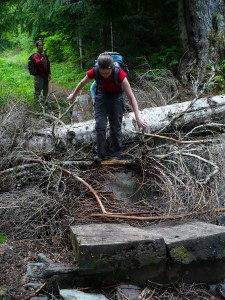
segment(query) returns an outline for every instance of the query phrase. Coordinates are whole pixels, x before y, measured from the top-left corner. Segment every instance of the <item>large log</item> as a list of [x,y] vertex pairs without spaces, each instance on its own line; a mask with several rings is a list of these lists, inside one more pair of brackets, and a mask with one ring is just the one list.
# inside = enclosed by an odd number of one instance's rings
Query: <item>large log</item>
[[[144,109],[141,113],[142,118],[146,120],[149,125],[145,132],[155,133],[161,131],[166,128],[167,132],[171,130],[187,127],[191,128],[202,123],[206,123],[214,121],[223,121],[225,117],[225,95],[220,95],[211,97],[164,106]],[[36,132],[28,132],[24,138],[24,139],[19,142],[20,145],[36,152],[41,151],[48,152],[54,150],[55,146],[61,143],[68,146],[74,145],[78,146],[87,144],[95,140],[95,130],[94,126],[95,124],[94,120],[64,126],[60,125]],[[134,131],[137,131],[137,125],[134,117],[134,113],[130,113],[125,115],[122,126],[123,133],[124,137],[128,136],[131,137],[135,135]]]

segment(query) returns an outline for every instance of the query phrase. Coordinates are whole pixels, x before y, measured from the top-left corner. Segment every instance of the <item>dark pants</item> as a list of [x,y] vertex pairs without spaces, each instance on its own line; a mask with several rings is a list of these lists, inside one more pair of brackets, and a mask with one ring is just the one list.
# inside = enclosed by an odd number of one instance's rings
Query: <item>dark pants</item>
[[[97,150],[97,154],[102,157],[106,156],[115,157],[120,157],[121,153],[122,139],[122,127],[121,129],[123,115],[124,111],[124,94],[122,93],[113,94],[102,91],[98,91],[97,96],[95,100],[95,109],[94,107],[95,115],[95,124],[96,136]],[[109,121],[109,144],[106,148],[106,138],[107,124]]]
[[49,83],[48,76],[47,74],[43,77],[36,75],[34,78],[34,98],[37,102],[39,100],[39,96],[40,96],[42,90],[43,95],[43,99],[45,100],[47,96],[48,92],[48,85]]

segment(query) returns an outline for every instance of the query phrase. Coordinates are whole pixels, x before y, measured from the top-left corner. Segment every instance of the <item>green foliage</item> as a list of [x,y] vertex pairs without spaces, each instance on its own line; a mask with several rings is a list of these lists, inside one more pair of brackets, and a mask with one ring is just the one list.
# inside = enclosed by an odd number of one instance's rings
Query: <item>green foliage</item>
[[0,243],[2,243],[6,242],[6,238],[4,237],[3,233],[0,232]]
[[55,0],[50,1],[38,0],[11,0],[7,1],[3,0],[7,5],[0,4],[1,9],[0,15],[5,22],[0,23],[4,27],[0,36],[2,40],[1,48],[3,44],[7,47],[7,43],[20,49],[33,49],[36,40],[43,39],[44,41],[52,62],[62,62],[70,60],[78,63],[79,49],[79,45],[78,41],[82,41],[82,63],[89,65],[100,52],[107,50],[112,50],[120,52],[126,57],[128,63],[131,68],[136,66],[136,57],[148,57],[149,60],[154,52],[153,59],[154,63],[163,65],[165,68],[167,63],[173,66],[178,62],[177,56],[170,58],[171,53],[161,53],[161,56],[157,58],[156,52],[160,49],[171,49],[177,39],[177,0],[164,0],[132,1],[126,0],[122,1],[116,0],[112,2],[101,0],[96,1],[86,0],[79,1]]
[[[78,66],[76,67],[74,63],[69,61],[68,62],[60,63],[52,63],[51,66],[52,80],[56,83],[64,87],[69,89],[73,89],[77,84],[86,74],[86,72],[81,72]],[[88,86],[85,87],[88,88]]]
[[[4,46],[3,50],[10,45],[15,51],[16,57],[20,51],[24,53],[20,60],[23,64],[27,64],[28,55],[36,50],[35,43],[38,39],[43,39],[48,54],[51,62],[53,81],[69,88],[73,88],[80,79],[84,76],[85,72],[80,71],[80,61],[86,70],[93,65],[94,60],[99,53],[106,50],[112,50],[120,52],[125,58],[130,69],[135,68],[143,56],[151,67],[164,68],[173,68],[179,60],[179,53],[173,45],[177,38],[176,26],[177,14],[177,0],[164,0],[132,1],[126,0],[122,1],[116,0],[112,2],[101,0],[96,1],[86,0],[79,1],[55,0],[50,1],[38,0],[4,0],[0,4],[2,21],[0,21],[0,38],[2,42],[0,48]],[[17,96],[22,94],[26,98],[33,99],[33,79],[28,73],[16,70],[12,71],[10,76],[6,69],[7,76],[2,79],[2,92],[7,94],[15,91]],[[82,56],[81,58],[79,46],[82,46]],[[26,74],[27,78],[20,77]],[[7,69],[13,66],[7,65]],[[17,90],[20,86],[21,91]]]
[[151,55],[151,63],[153,68],[158,68],[156,69],[163,68],[168,68],[172,69],[178,65],[179,61],[180,54],[176,47],[172,46],[174,47],[165,48],[161,49],[162,50],[156,52]]
[[19,99],[25,99],[28,103],[32,103],[33,99],[33,76],[31,79],[31,77],[26,69],[21,63],[13,62],[7,59],[4,59],[0,58],[0,79],[1,83],[0,92],[0,102],[3,103],[5,99],[11,96],[15,97]]
[[225,93],[225,60],[221,60],[218,65],[214,66],[208,65],[208,68],[207,68],[210,75],[211,77],[214,73],[214,76],[208,85],[208,90],[209,90],[213,93]]
[[69,60],[74,61],[78,58],[78,54],[74,53],[75,52],[69,41],[69,37],[61,33],[57,33],[53,35],[45,38],[44,42],[46,46],[44,46],[47,50],[52,62],[60,62]]
[[[28,54],[27,52],[23,52],[13,55],[13,52],[8,52],[5,54],[5,58],[0,58],[0,106],[3,107],[8,98],[15,98],[20,99],[31,104],[33,103],[34,85],[34,78],[28,72],[26,68],[27,64]],[[57,84],[65,88],[69,89],[73,89],[81,79],[85,76],[86,72],[81,72],[79,67],[74,63],[70,61],[62,63],[51,62],[52,81]],[[88,90],[90,88],[90,84],[84,87]]]
[[20,25],[18,25],[17,30],[18,31],[11,32],[7,32],[7,38],[10,44],[12,49],[17,49],[17,51],[22,51],[25,49],[31,49],[33,41],[32,40],[28,33],[23,31],[22,30]]

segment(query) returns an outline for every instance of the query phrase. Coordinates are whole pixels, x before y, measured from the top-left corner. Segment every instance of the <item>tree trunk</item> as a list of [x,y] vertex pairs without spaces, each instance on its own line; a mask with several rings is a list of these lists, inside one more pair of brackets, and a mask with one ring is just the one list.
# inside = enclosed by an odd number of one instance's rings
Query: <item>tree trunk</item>
[[[164,106],[145,109],[141,112],[142,118],[148,122],[148,127],[146,132],[157,133],[164,130],[169,131],[169,130],[173,131],[182,128],[182,131],[185,127],[190,129],[200,124],[218,121],[221,122],[225,119],[225,96],[215,96],[211,98],[204,98],[193,101],[190,101]],[[28,132],[25,138],[17,142],[21,147],[32,150],[35,152],[51,152],[60,147],[60,144],[67,148],[77,146],[83,146],[95,141],[95,124],[94,120],[84,122],[71,125],[61,126],[55,126],[54,129],[50,128],[32,134]],[[123,136],[131,138],[135,136],[134,132],[138,130],[133,113],[129,113],[124,117],[123,124]]]
[[224,58],[224,43],[225,39],[224,36],[225,24],[224,20],[225,12],[225,4],[223,0],[182,0],[178,2],[178,9],[180,33],[181,40],[185,51],[185,53],[180,66],[180,73],[183,80],[185,79],[185,74],[190,71],[194,67],[205,68],[208,64],[215,65],[219,60]]

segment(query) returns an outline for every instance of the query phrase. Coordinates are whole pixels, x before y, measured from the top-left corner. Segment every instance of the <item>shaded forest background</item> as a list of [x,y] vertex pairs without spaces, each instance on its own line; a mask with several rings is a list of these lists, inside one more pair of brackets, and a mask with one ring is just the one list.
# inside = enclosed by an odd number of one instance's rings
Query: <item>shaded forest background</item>
[[[85,0],[80,1],[70,0],[60,0],[42,1],[32,0],[2,0],[0,4],[0,54],[2,58],[8,55],[20,55],[20,62],[27,64],[27,55],[36,50],[35,43],[39,38],[43,40],[53,67],[52,81],[72,89],[85,73],[93,64],[98,54],[104,51],[118,51],[124,56],[131,72],[129,78],[131,82],[135,79],[135,73],[142,74],[151,69],[169,69],[179,81],[190,89],[190,83],[193,90],[193,81],[198,82],[198,88],[208,80],[209,73],[213,73],[214,77],[210,84],[209,92],[224,93],[225,60],[224,41],[225,25],[224,21],[225,9],[224,1],[220,0],[211,1],[146,0],[127,0],[123,1]],[[3,72],[0,79],[13,76]]]
[[0,31],[1,35],[0,52],[10,48],[17,48],[18,51],[24,50],[24,47],[33,49],[34,43],[37,39],[44,39],[47,48],[52,61],[62,62],[68,60],[81,64],[81,68],[90,66],[98,54],[106,50],[120,52],[125,56],[130,68],[147,63],[155,67],[175,66],[182,52],[179,42],[178,35],[178,7],[177,0],[164,1],[160,0],[156,1],[92,1],[88,0],[84,1],[69,1],[65,0],[43,1],[15,0],[17,1],[3,0],[0,5],[1,11]]

